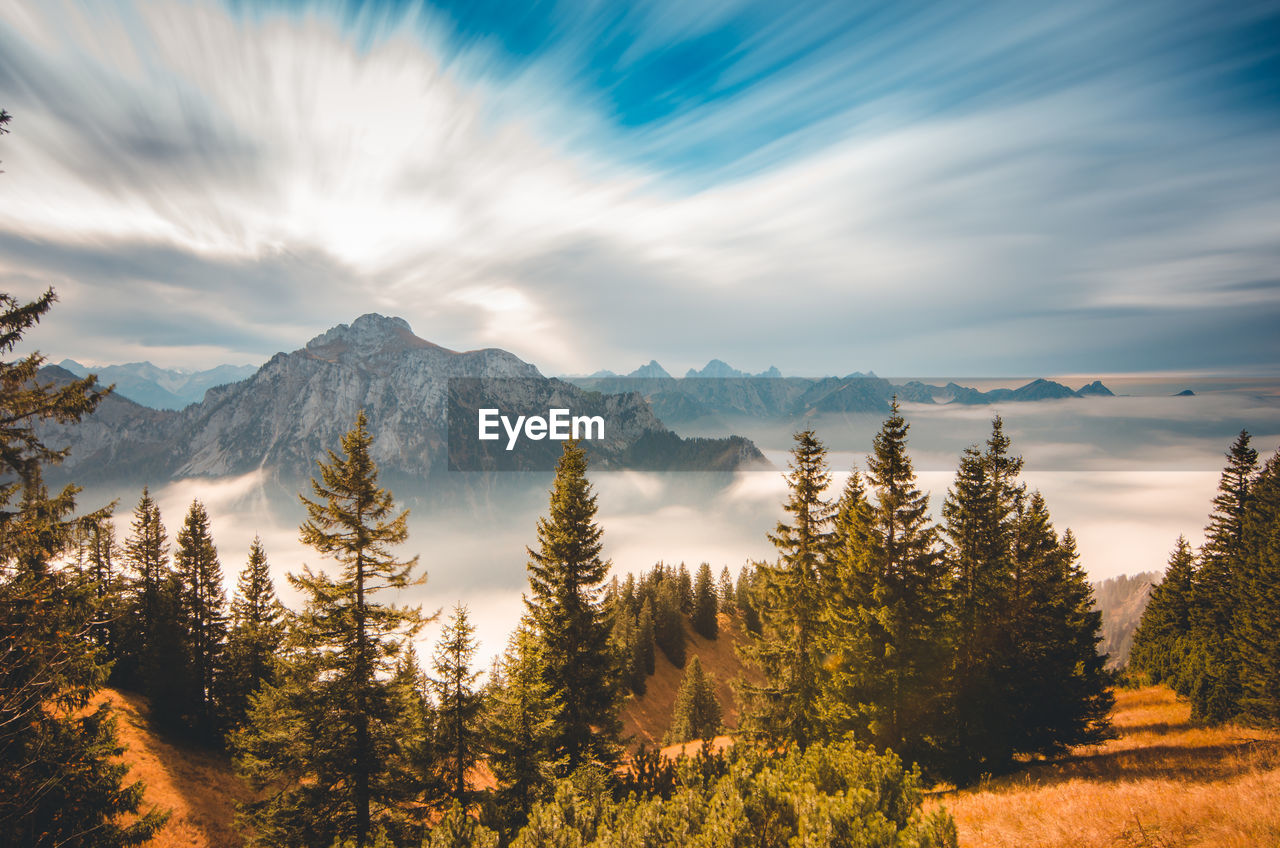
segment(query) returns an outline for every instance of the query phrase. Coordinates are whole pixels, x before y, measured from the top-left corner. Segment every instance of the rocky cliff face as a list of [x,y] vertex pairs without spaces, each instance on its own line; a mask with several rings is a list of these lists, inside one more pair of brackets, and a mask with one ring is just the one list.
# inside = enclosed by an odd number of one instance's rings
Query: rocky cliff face
[[[374,438],[372,454],[379,467],[391,473],[426,477],[448,468],[448,389],[451,378],[481,378],[498,396],[489,399],[505,408],[521,409],[533,402],[597,407],[619,424],[596,451],[605,465],[625,466],[636,443],[649,434],[670,434],[639,395],[591,396],[576,386],[544,378],[534,366],[499,348],[456,353],[417,337],[403,319],[370,314],[316,336],[301,350],[276,355],[247,380],[209,390],[202,402],[173,413],[147,409],[122,398],[110,397],[93,417],[75,426],[50,425],[45,432],[51,443],[71,445],[73,451],[58,475],[85,481],[120,478],[160,481],[173,477],[236,475],[263,468],[288,478],[308,478],[327,450],[336,450],[361,408],[367,413]],[[733,450],[764,460],[753,446],[734,443]],[[59,369],[49,368],[45,378],[59,379]]]

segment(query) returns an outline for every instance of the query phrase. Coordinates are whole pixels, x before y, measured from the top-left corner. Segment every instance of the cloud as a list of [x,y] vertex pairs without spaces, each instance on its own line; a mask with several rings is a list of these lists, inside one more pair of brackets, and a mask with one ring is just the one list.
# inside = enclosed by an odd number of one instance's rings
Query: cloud
[[967,14],[943,7],[857,18],[837,3],[778,21],[768,4],[718,3],[691,11],[667,2],[605,16],[554,6],[511,22],[453,8],[343,14],[326,7],[299,12],[230,10],[213,2],[19,3],[0,14],[0,88],[16,121],[3,142],[5,203],[0,204],[0,283],[24,293],[55,284],[66,304],[36,340],[56,357],[155,359],[170,366],[257,361],[370,309],[403,315],[420,334],[451,347],[505,346],[549,373],[631,368],[655,355],[676,372],[716,356],[753,371],[775,364],[792,373],[952,370],[987,374],[1164,368],[1237,368],[1280,358],[1280,291],[1272,274],[1280,247],[1280,174],[1269,164],[1280,130],[1234,69],[1263,61],[1238,34],[1272,24],[1266,9],[1246,5],[1217,15],[1194,3],[1037,10],[1000,5]]

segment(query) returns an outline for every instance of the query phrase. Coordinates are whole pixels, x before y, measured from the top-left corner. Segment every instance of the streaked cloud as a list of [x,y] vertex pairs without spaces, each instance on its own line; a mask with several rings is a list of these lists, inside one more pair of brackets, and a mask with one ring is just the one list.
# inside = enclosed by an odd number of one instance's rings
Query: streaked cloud
[[406,316],[419,334],[453,347],[505,346],[549,372],[630,368],[655,356],[675,372],[717,356],[754,371],[773,364],[793,373],[893,372],[1024,373],[1246,368],[1280,361],[1280,289],[1273,273],[1280,248],[1280,122],[1273,4],[1132,3],[1033,9],[1022,4],[857,9],[820,3],[784,14],[772,3],[392,7],[355,12],[344,5],[16,1],[0,13],[0,103],[16,117],[0,148],[0,287],[26,293],[54,284],[65,303],[35,339],[50,354],[99,361],[150,358],[168,366],[258,361],[370,309]]

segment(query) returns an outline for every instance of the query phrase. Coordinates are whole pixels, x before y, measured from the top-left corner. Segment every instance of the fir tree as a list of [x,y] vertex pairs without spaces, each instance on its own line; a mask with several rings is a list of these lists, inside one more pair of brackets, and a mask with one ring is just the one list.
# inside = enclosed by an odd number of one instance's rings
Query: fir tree
[[[127,769],[121,762],[109,705],[88,706],[107,676],[92,634],[102,622],[97,604],[98,581],[74,570],[52,567],[71,547],[76,488],[70,485],[51,497],[42,481],[42,468],[66,455],[45,445],[35,430],[38,422],[52,420],[70,423],[91,412],[104,395],[92,376],[58,388],[36,379],[43,357],[35,353],[15,362],[0,362],[0,590],[0,831],[10,845],[92,848],[138,845],[148,840],[165,820],[155,809],[137,818],[144,788],[138,783],[122,785]],[[55,299],[51,289],[36,301],[23,305],[6,294],[0,294],[0,352],[10,353],[27,331],[46,313]],[[83,519],[93,523],[107,520],[104,509]]]
[[699,568],[694,588],[694,605],[692,617],[693,630],[705,638],[714,640],[718,635],[718,623],[717,614],[719,603],[709,564],[704,562]]
[[736,592],[732,576],[728,566],[724,566],[719,577],[718,588],[719,608],[721,612],[731,616],[737,612],[736,599]]
[[938,683],[945,677],[947,644],[946,600],[949,589],[945,563],[939,552],[935,530],[928,521],[928,497],[918,490],[906,447],[908,426],[894,400],[891,414],[875,438],[866,478],[876,498],[853,512],[864,525],[863,542],[848,546],[834,583],[832,602],[842,647],[832,664],[848,725],[844,730],[879,748],[892,748],[909,761],[935,762],[937,758],[942,697]]
[[686,644],[685,617],[680,608],[680,592],[677,580],[668,576],[658,584],[654,606],[654,626],[655,642],[672,664],[679,668],[683,668],[686,660]]
[[480,673],[471,669],[476,649],[473,626],[468,619],[466,607],[458,603],[450,620],[445,626],[433,660],[434,677],[430,680],[437,707],[437,746],[439,761],[449,797],[466,807],[471,795],[467,782],[468,773],[473,770],[482,753],[480,721],[483,704],[475,685]]
[[[138,689],[151,696],[167,680],[172,668],[167,662],[174,660],[172,640],[175,636],[172,605],[166,595],[170,578],[168,542],[158,505],[145,486],[135,510],[130,535],[124,543],[124,561],[132,570],[132,590],[128,599],[121,656],[114,676],[125,686]],[[163,629],[165,638],[157,638]]]
[[755,574],[749,565],[744,565],[740,570],[735,590],[735,605],[742,619],[744,629],[750,634],[759,635],[762,628],[758,608],[753,597],[753,590]]
[[264,687],[252,700],[248,724],[235,738],[240,770],[263,795],[247,811],[260,845],[309,846],[350,838],[358,848],[371,844],[376,830],[402,827],[405,802],[418,794],[417,788],[396,779],[395,762],[407,756],[396,691],[390,680],[402,643],[424,623],[419,609],[376,603],[374,595],[422,583],[412,575],[418,558],[400,562],[390,550],[407,539],[407,512],[396,513],[392,493],[377,486],[377,469],[368,452],[372,441],[363,411],[342,441],[342,457],[331,450],[312,486],[315,498],[300,497],[309,517],[300,528],[300,540],[340,563],[338,579],[304,568],[302,574],[288,576],[306,603],[290,632],[289,661],[282,665],[280,682]]
[[1163,579],[1152,589],[1135,634],[1130,654],[1129,667],[1152,683],[1170,682],[1176,688],[1181,688],[1177,682],[1186,661],[1187,641],[1190,636],[1195,566],[1195,555],[1185,537],[1180,536],[1170,557]]
[[1201,555],[1201,563],[1195,574],[1193,589],[1193,623],[1189,660],[1184,676],[1185,694],[1189,694],[1194,719],[1220,723],[1238,713],[1241,692],[1234,633],[1235,612],[1241,588],[1241,560],[1243,553],[1243,528],[1257,466],[1257,451],[1250,447],[1251,436],[1243,430],[1227,454],[1227,464],[1222,474]]
[[574,441],[567,441],[560,459],[550,497],[550,514],[537,523],[538,548],[528,548],[530,595],[525,601],[532,627],[541,643],[545,661],[544,674],[558,706],[557,735],[553,750],[556,759],[563,759],[566,768],[571,771],[586,763],[613,764],[618,757],[617,672],[608,644],[607,624],[599,598],[600,588],[609,570],[609,562],[601,558],[603,532],[595,522],[596,498],[586,477],[587,458],[584,450]]
[[553,751],[557,736],[557,722],[560,706],[542,672],[543,662],[541,644],[530,630],[522,626],[512,636],[505,653],[498,664],[496,678],[491,687],[492,697],[488,723],[489,763],[498,781],[498,797],[504,818],[513,832],[523,825],[533,805],[546,797],[558,771],[562,770],[562,764],[556,761]]
[[176,571],[180,586],[179,605],[180,624],[186,651],[184,670],[186,689],[182,702],[183,722],[200,738],[212,742],[219,730],[225,669],[226,639],[226,602],[221,567],[211,535],[208,514],[199,500],[192,502],[182,529],[177,534]]
[[238,727],[246,716],[250,696],[265,684],[273,682],[276,659],[283,645],[284,635],[284,611],[276,595],[266,555],[260,538],[255,537],[251,544],[247,562],[238,579],[236,592],[231,605],[231,626],[228,638],[228,683],[226,691],[228,721],[231,727]]
[[722,715],[720,704],[715,694],[714,679],[704,674],[699,657],[694,656],[688,664],[675,703],[671,725],[664,740],[664,745],[679,744],[696,739],[710,740],[720,732]]
[[636,648],[638,655],[637,666],[647,675],[653,675],[656,669],[655,640],[655,621],[653,604],[651,599],[646,597],[642,605],[637,619],[636,636]]
[[1254,482],[1241,530],[1241,572],[1238,579],[1240,603],[1235,618],[1236,649],[1241,688],[1240,707],[1247,718],[1274,725],[1280,722],[1280,450],[1268,460]]
[[757,685],[745,681],[741,687],[746,699],[743,725],[754,735],[793,741],[803,747],[820,736],[819,716],[824,654],[820,628],[825,586],[831,579],[828,562],[832,544],[833,509],[824,496],[830,480],[825,449],[811,429],[797,433],[786,480],[790,493],[784,508],[791,518],[791,523],[781,522],[769,537],[781,555],[776,566],[759,566],[765,582],[762,594],[763,637],[748,646],[744,653],[762,669],[765,683]]

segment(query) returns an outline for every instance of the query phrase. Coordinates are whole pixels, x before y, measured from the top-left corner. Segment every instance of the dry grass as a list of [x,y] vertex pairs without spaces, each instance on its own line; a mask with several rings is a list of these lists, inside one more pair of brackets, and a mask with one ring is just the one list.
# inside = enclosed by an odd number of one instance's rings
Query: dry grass
[[1120,737],[1100,746],[1080,749],[1062,760],[1033,764],[1020,773],[959,792],[940,792],[926,802],[927,809],[942,803],[957,820],[962,848],[1100,848],[1104,846],[1132,846],[1136,848],[1250,848],[1280,845],[1280,733],[1235,727],[1205,728],[1190,724],[1188,705],[1176,702],[1168,688],[1155,687],[1119,692],[1113,720]]
[[250,797],[248,788],[235,777],[227,756],[177,744],[160,737],[148,725],[146,700],[140,696],[105,689],[98,697],[111,701],[117,721],[119,740],[127,749],[123,760],[131,767],[126,780],[141,780],[145,783],[144,809],[153,806],[172,811],[169,820],[149,845],[155,848],[238,848],[244,843],[234,827],[235,804]]

